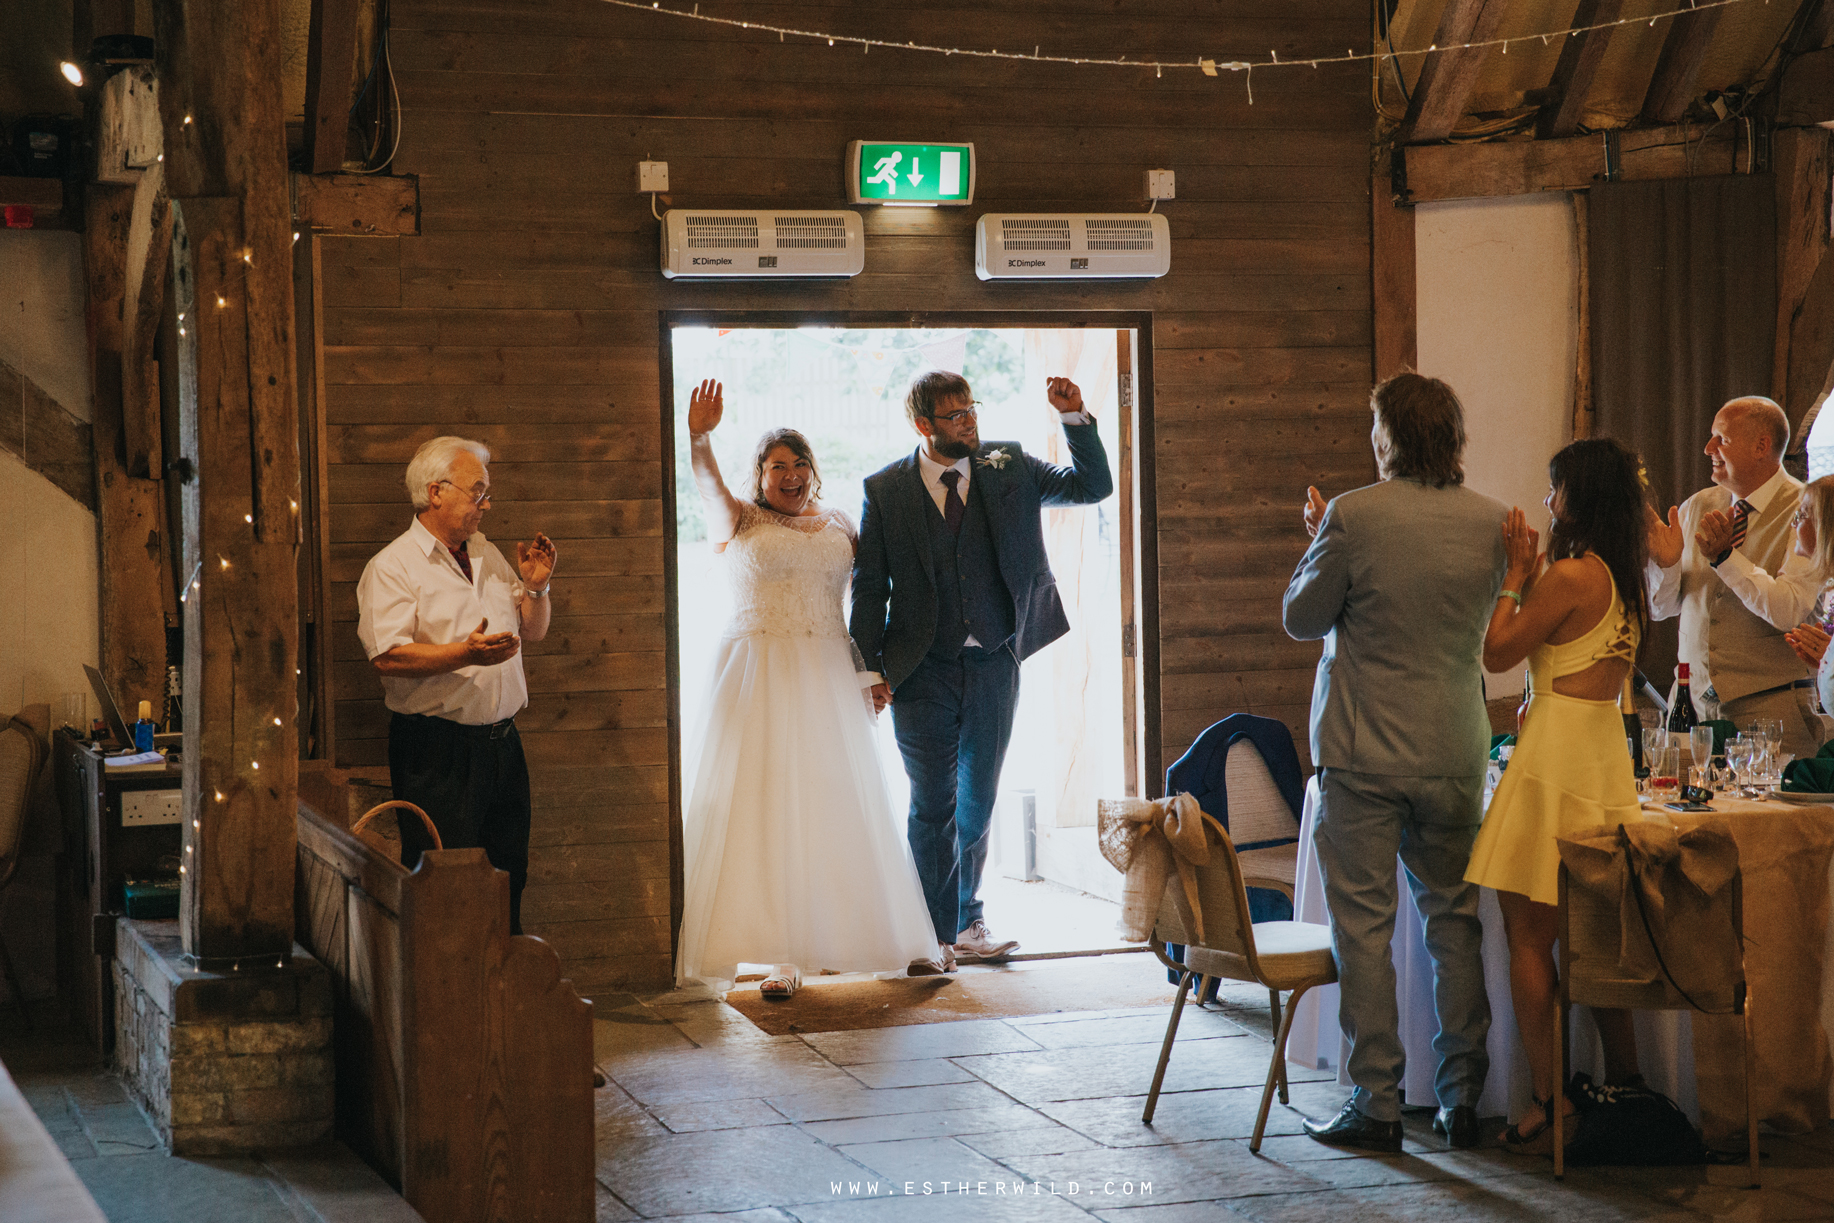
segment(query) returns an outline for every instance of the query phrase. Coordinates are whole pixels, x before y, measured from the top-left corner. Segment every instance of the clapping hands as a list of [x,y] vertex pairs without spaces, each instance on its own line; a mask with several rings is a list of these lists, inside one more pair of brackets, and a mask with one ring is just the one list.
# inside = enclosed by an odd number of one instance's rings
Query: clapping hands
[[1539,536],[1537,531],[1527,523],[1524,512],[1516,506],[1505,517],[1503,528],[1507,562],[1505,580],[1505,585],[1521,594],[1539,572],[1543,558],[1539,548]]
[[1316,537],[1327,509],[1327,503],[1316,486],[1307,486],[1307,499],[1303,512],[1303,518],[1306,531],[1309,537]]
[[1799,658],[1812,667],[1819,667],[1830,641],[1830,633],[1822,626],[1810,622],[1806,622],[1784,634],[1784,638]]
[[1647,545],[1650,558],[1661,568],[1670,568],[1679,562],[1683,553],[1685,541],[1677,507],[1671,506],[1668,511],[1666,521],[1651,507],[1646,507]]
[[1695,537],[1695,542],[1702,556],[1712,559],[1727,550],[1731,545],[1735,528],[1731,514],[1724,511],[1709,511],[1701,517]]

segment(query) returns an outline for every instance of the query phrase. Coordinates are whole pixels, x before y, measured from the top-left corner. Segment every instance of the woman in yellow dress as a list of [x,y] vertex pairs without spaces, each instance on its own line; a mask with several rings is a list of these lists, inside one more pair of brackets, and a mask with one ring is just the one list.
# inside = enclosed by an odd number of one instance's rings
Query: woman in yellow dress
[[[1565,447],[1549,462],[1551,523],[1545,559],[1519,507],[1504,520],[1507,572],[1485,639],[1484,666],[1502,672],[1529,661],[1530,697],[1518,743],[1497,788],[1474,846],[1466,880],[1496,889],[1506,928],[1513,1004],[1531,1071],[1536,1110],[1503,1133],[1506,1147],[1539,1150],[1548,1145],[1556,1101],[1573,1111],[1558,1083],[1556,1018],[1557,838],[1641,818],[1619,703],[1648,615],[1643,575],[1647,556],[1644,498],[1637,456],[1614,440],[1588,438]],[[1635,1039],[1628,1011],[1593,1009],[1604,1045],[1607,1082],[1622,1083],[1637,1078]]]

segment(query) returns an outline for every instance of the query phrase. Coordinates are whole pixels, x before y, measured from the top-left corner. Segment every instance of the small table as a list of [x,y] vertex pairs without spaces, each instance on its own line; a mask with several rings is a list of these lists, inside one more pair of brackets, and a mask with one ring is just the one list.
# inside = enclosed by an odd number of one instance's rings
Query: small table
[[[1834,942],[1829,939],[1829,899],[1834,868],[1834,808],[1725,798],[1714,801],[1714,816],[1725,819],[1740,850],[1760,1119],[1787,1133],[1827,1124],[1830,1113],[1830,1042],[1834,1040]],[[1736,1019],[1692,1016],[1689,1012],[1638,1012],[1635,1021],[1642,1070],[1651,1086],[1673,1098],[1715,1141],[1743,1132],[1742,1055]],[[1486,887],[1480,894],[1485,980],[1493,1015],[1487,1043],[1491,1066],[1479,1114],[1521,1116],[1532,1102],[1528,1068],[1515,1023],[1508,977],[1508,950],[1496,894]],[[1435,1017],[1431,960],[1425,948],[1423,925],[1403,877],[1393,947],[1402,1040],[1407,1057],[1401,1089],[1414,1103],[1433,1103]],[[1340,1083],[1349,1048],[1336,1023],[1338,986],[1310,990],[1295,1012],[1287,1057],[1306,1066],[1339,1068]],[[1306,786],[1295,902],[1296,920],[1325,923],[1328,919],[1313,835],[1321,799],[1315,777]],[[1587,1011],[1575,1009],[1573,1068],[1599,1076],[1603,1057]],[[1645,813],[1685,826],[1713,816],[1668,811],[1658,806]],[[1820,964],[1819,983],[1803,968]]]

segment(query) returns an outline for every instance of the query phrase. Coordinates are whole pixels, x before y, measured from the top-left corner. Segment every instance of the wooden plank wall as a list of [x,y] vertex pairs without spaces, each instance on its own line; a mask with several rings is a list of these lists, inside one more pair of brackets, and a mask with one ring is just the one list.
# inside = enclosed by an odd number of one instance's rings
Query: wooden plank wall
[[[323,240],[324,329],[340,765],[382,763],[385,715],[354,635],[354,584],[367,557],[409,522],[401,469],[421,439],[454,430],[488,441],[498,502],[484,529],[504,543],[544,529],[560,546],[553,631],[527,658],[533,701],[522,719],[537,799],[527,928],[556,942],[581,993],[661,985],[669,975],[671,756],[665,610],[664,444],[659,311],[674,309],[1152,311],[1164,753],[1170,761],[1213,719],[1244,708],[1287,720],[1302,737],[1316,646],[1290,643],[1279,630],[1279,596],[1304,543],[1298,509],[1308,482],[1334,493],[1372,479],[1366,404],[1370,371],[1368,81],[1357,66],[1257,72],[1251,106],[1241,76],[998,62],[812,43],[577,0],[394,0],[392,47],[407,116],[395,170],[421,176],[421,236]],[[785,26],[931,43],[1186,59],[1336,53],[1366,43],[1366,9],[1347,0],[797,0],[703,0],[703,11]],[[844,147],[851,138],[974,140],[979,156],[978,199],[971,209],[866,209],[867,273],[847,283],[671,284],[658,273],[658,224],[633,184],[636,160],[667,160],[676,206],[841,208]],[[1124,211],[1144,208],[1143,171],[1175,169],[1172,275],[1146,283],[984,284],[973,276],[973,219],[983,211]]]

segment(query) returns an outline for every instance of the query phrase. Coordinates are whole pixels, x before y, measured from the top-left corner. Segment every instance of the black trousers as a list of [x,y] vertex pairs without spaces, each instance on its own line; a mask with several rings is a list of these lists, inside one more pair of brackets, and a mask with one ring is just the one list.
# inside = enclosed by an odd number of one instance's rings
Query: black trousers
[[[389,726],[389,764],[394,798],[416,803],[432,818],[445,848],[483,847],[491,864],[510,875],[510,933],[521,934],[520,899],[526,882],[531,819],[529,776],[519,735],[512,721],[475,727],[432,716],[393,714]],[[400,821],[402,864],[411,871],[433,843],[420,822],[410,816]]]

